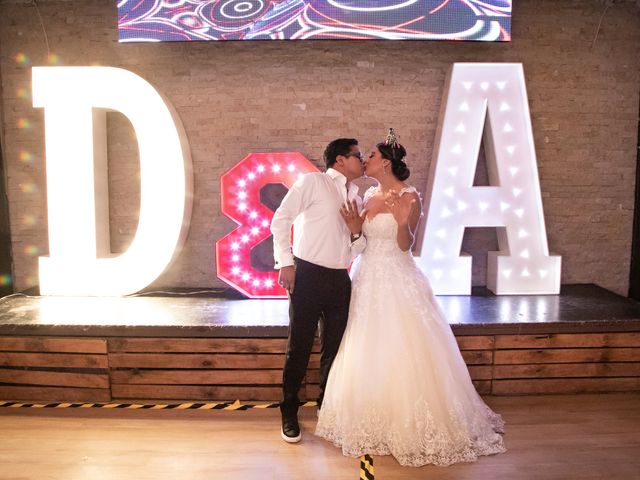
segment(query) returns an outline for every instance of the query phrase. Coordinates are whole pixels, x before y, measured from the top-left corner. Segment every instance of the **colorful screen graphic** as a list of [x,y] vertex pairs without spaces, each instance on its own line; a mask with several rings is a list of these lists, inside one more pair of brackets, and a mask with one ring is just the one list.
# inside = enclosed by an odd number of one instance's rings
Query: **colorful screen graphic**
[[119,42],[172,41],[261,40],[343,39],[510,41],[512,0],[208,0],[121,0],[118,5]]

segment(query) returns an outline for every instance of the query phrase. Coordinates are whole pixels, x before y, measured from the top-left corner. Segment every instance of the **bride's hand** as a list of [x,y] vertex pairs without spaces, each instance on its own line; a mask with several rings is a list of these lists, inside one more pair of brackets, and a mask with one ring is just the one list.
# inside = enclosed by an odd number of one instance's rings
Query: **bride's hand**
[[351,233],[355,235],[360,234],[362,230],[362,225],[365,219],[366,215],[366,210],[363,210],[360,214],[358,211],[358,207],[355,201],[345,202],[340,209],[340,213],[344,220]]
[[416,205],[416,200],[408,196],[403,197],[393,190],[390,190],[387,194],[385,201],[385,203],[394,217],[397,223],[402,226],[408,224],[412,213]]

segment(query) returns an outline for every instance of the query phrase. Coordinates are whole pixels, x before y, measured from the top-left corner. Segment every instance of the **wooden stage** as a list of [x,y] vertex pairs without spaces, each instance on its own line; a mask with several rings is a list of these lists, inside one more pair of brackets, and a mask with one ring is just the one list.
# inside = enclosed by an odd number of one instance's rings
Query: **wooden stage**
[[[168,401],[277,401],[280,397],[280,386],[287,332],[287,302],[283,300],[245,300],[232,295],[205,296],[178,294],[116,298],[70,298],[15,295],[0,300],[0,399],[39,402],[98,402],[143,400]],[[501,395],[553,393],[640,392],[640,303],[614,294],[594,285],[565,285],[560,295],[496,296],[477,288],[472,296],[439,297],[479,393]],[[319,348],[314,349],[301,395],[313,401],[318,391]]]

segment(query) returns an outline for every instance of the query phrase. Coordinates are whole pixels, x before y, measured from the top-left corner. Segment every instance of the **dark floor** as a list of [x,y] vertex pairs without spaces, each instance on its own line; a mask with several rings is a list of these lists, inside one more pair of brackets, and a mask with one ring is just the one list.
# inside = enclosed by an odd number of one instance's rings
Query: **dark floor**
[[[65,335],[237,337],[286,337],[288,321],[288,305],[286,300],[251,300],[239,298],[237,294],[229,292],[200,293],[183,291],[179,292],[116,298],[83,297],[79,298],[16,295],[0,299],[0,335]],[[560,295],[529,295],[495,296],[485,289],[476,288],[471,296],[442,296],[437,298],[455,333],[459,335],[480,334],[507,334],[615,331],[640,331],[640,302],[623,297],[591,284],[562,286]]]

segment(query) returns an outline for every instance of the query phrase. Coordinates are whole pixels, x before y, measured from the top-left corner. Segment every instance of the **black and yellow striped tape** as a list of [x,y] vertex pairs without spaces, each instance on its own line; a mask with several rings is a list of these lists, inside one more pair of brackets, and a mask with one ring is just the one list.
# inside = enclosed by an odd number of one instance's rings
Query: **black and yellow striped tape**
[[374,473],[373,458],[367,454],[360,457],[360,480],[374,480]]
[[[61,402],[53,403],[32,403],[0,401],[0,408],[53,408],[57,409],[68,408],[78,408],[82,409],[91,408],[116,409],[138,409],[161,410],[167,409],[176,410],[226,410],[241,411],[253,409],[263,409],[278,408],[280,403],[252,404],[242,404],[238,399],[234,402],[202,403],[157,404],[155,403],[146,403],[142,404],[134,403],[65,403]],[[318,404],[315,402],[300,403],[302,407],[313,407]]]

